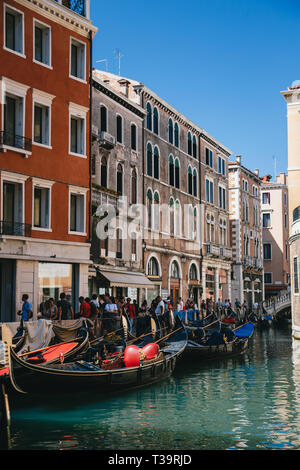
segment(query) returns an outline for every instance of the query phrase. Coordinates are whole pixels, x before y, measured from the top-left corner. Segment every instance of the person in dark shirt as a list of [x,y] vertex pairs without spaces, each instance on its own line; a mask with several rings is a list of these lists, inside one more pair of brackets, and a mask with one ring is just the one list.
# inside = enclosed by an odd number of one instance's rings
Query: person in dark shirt
[[66,299],[66,294],[61,292],[60,297],[60,301],[57,302],[58,313],[58,317],[59,321],[64,320],[70,319],[70,315],[72,320],[73,318],[74,320],[74,312],[72,307],[70,303]]

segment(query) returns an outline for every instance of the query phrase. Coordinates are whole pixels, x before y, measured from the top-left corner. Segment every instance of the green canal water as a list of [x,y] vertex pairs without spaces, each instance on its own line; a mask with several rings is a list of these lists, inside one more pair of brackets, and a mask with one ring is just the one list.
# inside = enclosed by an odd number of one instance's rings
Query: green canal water
[[74,396],[65,398],[59,396],[29,397],[10,398],[11,413],[10,446],[11,450],[117,450],[227,450],[234,449],[289,450],[300,449],[300,341],[292,341],[289,325],[264,331],[256,331],[246,355],[240,358],[224,361],[188,364],[182,361],[171,378],[159,384],[140,390],[134,390],[121,395],[98,398],[95,393]]

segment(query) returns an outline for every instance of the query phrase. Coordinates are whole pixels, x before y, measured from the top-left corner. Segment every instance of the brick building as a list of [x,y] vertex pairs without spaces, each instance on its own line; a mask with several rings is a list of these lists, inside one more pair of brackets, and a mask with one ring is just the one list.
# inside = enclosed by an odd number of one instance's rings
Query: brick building
[[89,18],[89,0],[75,2],[46,0],[8,0],[1,3],[0,20],[4,33],[0,35],[1,93],[0,120],[1,124],[0,139],[0,277],[1,281],[0,302],[1,321],[15,320],[16,311],[20,309],[22,293],[28,294],[35,314],[39,311],[39,303],[50,297],[58,298],[59,293],[63,291],[69,296],[76,311],[78,294],[88,295],[88,268],[90,260],[90,237],[89,222],[90,194],[89,97],[90,51],[92,39],[96,31]]
[[263,274],[261,210],[261,181],[258,170],[252,171],[242,165],[241,156],[237,156],[235,162],[229,162],[229,190],[230,222],[231,242],[233,253],[233,265],[232,300],[238,299],[242,304],[245,300],[250,309],[254,302],[262,302],[264,299],[264,278]]

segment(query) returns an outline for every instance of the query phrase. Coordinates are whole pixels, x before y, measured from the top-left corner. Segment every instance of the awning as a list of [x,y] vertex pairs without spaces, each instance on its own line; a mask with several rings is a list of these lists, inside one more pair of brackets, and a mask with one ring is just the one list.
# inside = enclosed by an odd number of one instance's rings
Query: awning
[[144,273],[132,272],[116,270],[112,271],[107,271],[102,269],[96,268],[98,273],[102,277],[105,284],[110,287],[123,287],[150,288],[154,287],[153,283],[146,277]]

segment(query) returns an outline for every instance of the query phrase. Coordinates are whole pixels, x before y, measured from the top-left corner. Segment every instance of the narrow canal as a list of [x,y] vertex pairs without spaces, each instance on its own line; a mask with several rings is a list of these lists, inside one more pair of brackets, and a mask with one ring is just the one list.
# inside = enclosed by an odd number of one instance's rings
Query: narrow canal
[[128,392],[120,396],[108,396],[100,401],[96,394],[77,395],[75,390],[73,397],[63,398],[58,396],[11,399],[11,449],[54,450],[62,449],[95,450],[107,449],[156,450],[188,450],[262,449],[267,450],[300,449],[300,342],[292,341],[290,326],[283,326],[264,331],[256,331],[248,351],[243,357],[226,361],[188,364],[182,361],[172,378],[160,384],[141,390]]

